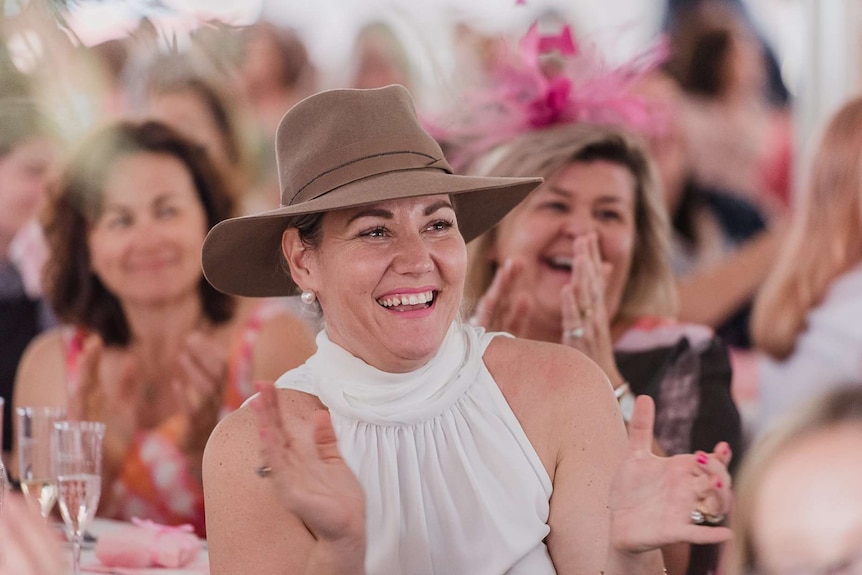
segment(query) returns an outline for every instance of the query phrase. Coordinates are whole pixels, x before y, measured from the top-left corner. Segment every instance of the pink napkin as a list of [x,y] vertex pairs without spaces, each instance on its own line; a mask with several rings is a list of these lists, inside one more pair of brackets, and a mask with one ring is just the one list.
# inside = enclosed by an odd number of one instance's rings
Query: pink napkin
[[151,521],[132,518],[134,525],[121,528],[101,535],[95,547],[96,558],[106,567],[144,568],[149,567],[181,568],[193,562],[202,548],[202,543],[194,533],[193,527],[187,524],[176,527],[161,525]]

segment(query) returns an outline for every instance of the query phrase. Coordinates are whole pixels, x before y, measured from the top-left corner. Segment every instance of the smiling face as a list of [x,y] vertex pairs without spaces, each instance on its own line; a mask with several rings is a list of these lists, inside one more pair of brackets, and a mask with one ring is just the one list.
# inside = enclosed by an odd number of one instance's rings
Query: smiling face
[[106,287],[125,304],[161,305],[189,296],[197,297],[197,288],[201,275],[200,253],[207,228],[206,217],[189,172],[181,161],[167,154],[140,152],[120,157],[108,173],[104,184],[101,213],[91,227],[88,237],[88,247],[93,270]]
[[[824,429],[797,442],[776,458],[762,476],[751,512],[751,532],[759,566],[764,575],[806,573],[858,573],[862,565],[862,500],[859,496],[859,487],[862,483],[862,458],[858,457],[862,434],[862,429],[856,422]],[[854,565],[845,571],[828,569],[846,563]]]
[[610,264],[611,270],[606,283],[605,298],[609,317],[614,318],[619,307],[631,266],[635,235],[635,181],[631,172],[622,165],[603,160],[569,163],[534,192],[497,227],[495,244],[491,249],[491,257],[499,264],[510,258],[522,260],[524,268],[516,288],[531,295],[535,305],[532,325],[546,333],[559,332],[561,323],[561,288],[571,281],[571,265],[575,238],[592,232],[597,235],[603,262]]
[[327,333],[330,339],[367,363],[387,372],[406,372],[424,365],[438,350],[460,307],[466,272],[466,246],[458,229],[451,201],[446,195],[395,200],[330,212],[323,217],[320,244],[313,248],[302,248],[295,229],[287,229],[283,245],[294,278],[302,288],[315,291],[323,311]]

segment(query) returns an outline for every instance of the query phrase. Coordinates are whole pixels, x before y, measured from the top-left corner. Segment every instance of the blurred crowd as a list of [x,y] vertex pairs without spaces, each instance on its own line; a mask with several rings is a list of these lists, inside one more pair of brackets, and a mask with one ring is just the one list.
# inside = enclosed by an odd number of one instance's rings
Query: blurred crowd
[[[759,527],[756,481],[770,484],[782,463],[798,475],[805,465],[787,455],[791,443],[751,449],[816,396],[848,385],[862,387],[862,97],[847,101],[825,127],[809,166],[794,165],[793,100],[778,74],[774,55],[738,1],[670,2],[664,30],[648,50],[627,64],[606,64],[573,22],[551,13],[512,36],[492,35],[464,22],[452,22],[457,66],[442,95],[414,93],[418,114],[459,174],[545,177],[546,183],[490,232],[471,244],[464,317],[489,329],[578,348],[601,366],[620,396],[650,394],[656,401],[656,452],[669,455],[710,449],[720,440],[733,447],[732,472],[760,452],[770,456],[748,475],[746,513],[733,568],[749,573],[784,562],[769,545],[784,536]],[[278,208],[280,192],[274,140],[281,115],[305,97],[329,88],[375,88],[397,83],[418,91],[412,55],[385,21],[370,23],[359,31],[343,81],[325,85],[300,35],[289,27],[263,20],[243,27],[203,21],[179,47],[145,19],[127,36],[88,46],[80,42],[55,13],[32,2],[30,8],[0,23],[0,396],[4,397],[3,455],[13,481],[16,477],[14,412],[16,406],[58,405],[80,418],[108,421],[100,515],[121,519],[144,517],[169,524],[190,523],[205,536],[201,462],[206,441],[218,421],[254,393],[253,381],[275,379],[310,356],[321,319],[294,297],[242,299],[217,292],[202,275],[200,253],[206,232],[224,218]],[[715,548],[663,549],[669,573],[706,573],[716,565]],[[33,42],[27,64],[8,40],[23,35]],[[851,428],[835,440],[858,440],[858,412]],[[826,432],[815,429],[805,445],[810,452]],[[818,411],[822,426],[839,426]],[[795,190],[796,173],[810,174]],[[583,325],[569,321],[578,308]]]

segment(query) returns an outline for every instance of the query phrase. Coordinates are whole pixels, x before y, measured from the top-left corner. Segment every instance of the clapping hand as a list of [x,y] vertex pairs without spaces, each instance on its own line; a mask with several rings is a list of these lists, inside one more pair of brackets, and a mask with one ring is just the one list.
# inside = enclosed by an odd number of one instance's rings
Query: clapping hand
[[269,464],[258,472],[271,480],[283,506],[301,520],[318,542],[351,557],[359,565],[363,564],[365,548],[365,496],[359,481],[341,457],[328,411],[321,410],[314,413],[311,434],[293,433],[285,426],[279,407],[276,390],[272,384],[258,384],[259,396],[250,403],[257,415],[264,460]]
[[490,286],[478,301],[473,315],[470,320],[470,324],[484,327],[490,331],[503,331],[519,337],[524,337],[531,314],[532,302],[526,294],[516,294],[514,287],[518,278],[523,271],[523,264],[518,260],[508,259],[497,270]]
[[629,454],[616,474],[610,493],[611,527],[612,546],[618,551],[626,553],[637,553],[680,542],[707,544],[723,542],[731,537],[730,529],[722,526],[702,524],[709,519],[718,524],[731,507],[731,482],[726,466],[731,456],[729,448],[724,441],[718,444],[714,453],[681,454],[670,457],[659,457],[652,454],[654,409],[652,399],[647,396],[639,396],[636,401],[635,410],[629,426]]
[[92,334],[85,339],[79,359],[77,374],[78,384],[69,399],[68,414],[71,419],[100,421],[106,423],[105,458],[111,461],[123,457],[137,430],[139,402],[139,367],[137,361],[130,355],[125,356],[121,363],[113,370],[105,365],[103,358],[105,346],[100,336]]
[[210,433],[218,421],[224,397],[228,372],[228,351],[224,345],[205,333],[196,331],[188,335],[178,358],[179,375],[171,382],[175,396],[179,404],[180,412],[187,422],[187,431],[184,446],[187,451],[202,452]]

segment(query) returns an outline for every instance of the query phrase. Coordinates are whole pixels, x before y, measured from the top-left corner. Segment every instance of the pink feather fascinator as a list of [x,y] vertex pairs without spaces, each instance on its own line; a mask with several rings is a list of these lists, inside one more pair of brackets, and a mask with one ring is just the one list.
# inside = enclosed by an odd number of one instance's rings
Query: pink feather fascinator
[[516,50],[508,49],[491,72],[485,86],[461,97],[458,109],[437,120],[425,119],[425,128],[448,148],[447,156],[457,172],[462,170],[483,153],[524,133],[564,123],[588,123],[622,125],[632,130],[648,133],[662,129],[667,120],[658,116],[645,100],[632,92],[631,87],[663,62],[669,55],[668,42],[663,37],[622,65],[609,66],[595,49],[586,50],[576,42],[568,25],[556,35],[542,35],[535,23],[521,39]]

